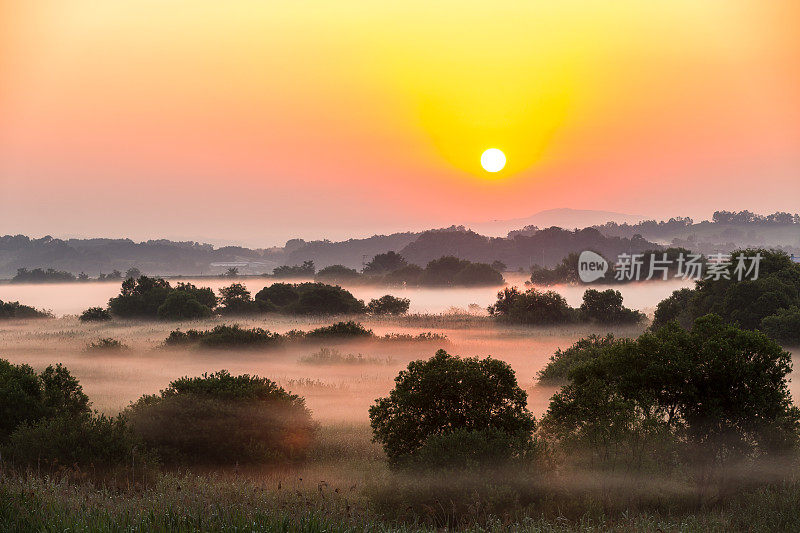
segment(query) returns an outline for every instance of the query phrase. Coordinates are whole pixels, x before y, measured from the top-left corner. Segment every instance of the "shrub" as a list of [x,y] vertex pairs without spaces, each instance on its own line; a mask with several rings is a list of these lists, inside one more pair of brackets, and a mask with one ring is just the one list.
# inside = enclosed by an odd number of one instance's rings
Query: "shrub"
[[[501,432],[509,436],[508,446],[497,452],[507,458],[516,456],[530,443],[535,421],[526,406],[527,394],[518,386],[514,372],[507,363],[495,359],[461,358],[452,356],[440,349],[431,359],[411,362],[395,379],[395,386],[388,397],[377,399],[369,412],[374,439],[382,444],[391,463],[396,464],[412,459],[429,439],[449,434],[457,430],[469,432]],[[434,449],[452,445],[455,439],[446,441],[433,441],[430,446]]]
[[89,400],[76,380],[63,365],[49,366],[41,373],[37,375],[30,366],[24,364],[16,365],[0,358],[0,442],[4,441],[21,423],[34,423],[40,420],[61,416],[74,418],[89,413]]
[[135,457],[137,441],[122,417],[91,416],[86,415],[78,417],[59,417],[40,420],[32,424],[22,423],[10,436],[3,455],[18,465],[32,466],[42,464],[77,466],[82,468],[93,467],[106,468],[141,460]]
[[16,275],[12,278],[11,282],[32,283],[75,281],[77,276],[69,272],[56,270],[52,268],[43,269],[38,267],[31,270],[25,268],[18,268]]
[[541,292],[534,288],[529,289],[524,292],[519,292],[515,287],[504,289],[497,294],[497,302],[488,308],[489,314],[507,322],[535,325],[544,324],[560,324],[573,322],[577,316],[575,310],[568,305],[564,297],[554,291]]
[[780,309],[776,314],[765,317],[761,323],[761,329],[769,336],[786,345],[796,346],[800,345],[800,307],[793,306],[787,309]]
[[306,333],[305,337],[309,339],[352,338],[365,338],[374,336],[372,330],[366,329],[362,324],[352,321],[338,322],[331,325],[317,328]]
[[363,301],[357,299],[348,291],[340,287],[316,283],[307,283],[298,285],[299,298],[297,302],[289,307],[289,312],[293,314],[302,314],[307,315],[311,314],[322,315],[349,314],[361,314],[367,311]]
[[637,311],[624,307],[622,294],[618,290],[608,289],[603,291],[599,291],[594,289],[589,289],[584,292],[583,298],[583,302],[579,310],[579,316],[581,320],[606,324],[632,324],[637,323],[645,319],[645,315]]
[[198,330],[191,329],[186,332],[183,332],[179,330],[173,330],[169,335],[165,341],[165,345],[170,346],[186,345],[199,343],[200,340],[205,332],[198,331]]
[[136,279],[130,278],[122,282],[120,295],[109,300],[109,308],[112,314],[121,317],[131,317],[154,318],[158,316],[158,309],[164,302],[172,290],[170,283],[160,278],[151,278],[144,275]]
[[406,266],[407,264],[406,260],[400,255],[394,251],[390,251],[385,253],[375,255],[372,260],[365,265],[363,269],[363,273],[369,275],[379,275],[395,271]]
[[112,314],[121,317],[174,319],[189,319],[210,316],[212,308],[216,305],[216,298],[212,290],[208,288],[199,288],[189,283],[179,283],[174,289],[167,280],[144,276],[137,278],[128,278],[123,281],[120,295],[109,300],[109,308]]
[[446,433],[435,434],[426,439],[423,445],[408,459],[408,463],[425,468],[449,467],[464,468],[474,468],[488,465],[495,467],[510,460],[532,458],[535,453],[535,447],[528,431],[512,433],[497,429],[486,429],[470,430],[463,428],[458,428]]
[[367,313],[374,315],[401,315],[406,313],[410,306],[410,300],[406,298],[399,298],[388,294],[376,299],[372,299],[367,306]]
[[346,267],[343,265],[332,265],[322,269],[316,274],[315,279],[316,281],[340,283],[343,282],[351,282],[360,278],[361,274],[354,269]]
[[252,300],[250,291],[241,283],[234,283],[229,286],[220,288],[220,312],[227,314],[251,314],[259,311],[259,307],[257,303]]
[[255,299],[259,306],[287,314],[316,315],[335,314],[360,314],[366,311],[363,301],[357,299],[348,291],[338,286],[329,285],[322,283],[302,283],[298,284],[276,283],[262,289],[256,295]]
[[424,271],[420,266],[414,264],[410,264],[387,273],[384,277],[384,282],[389,285],[405,285],[414,286],[419,284],[422,278]]
[[211,309],[198,301],[193,295],[186,291],[176,290],[170,293],[166,298],[163,304],[158,307],[157,314],[160,319],[165,320],[177,320],[203,318],[211,315]]
[[600,353],[573,368],[569,374],[570,383],[553,397],[541,425],[543,433],[568,450],[591,450],[591,461],[620,462],[632,466],[648,461],[670,464],[678,457],[703,464],[715,461],[722,462],[786,451],[797,445],[800,425],[800,410],[793,406],[786,379],[791,369],[791,356],[763,334],[728,325],[718,316],[709,315],[696,320],[690,332],[673,323],[653,333],[645,333],[635,341],[609,343],[599,347]]
[[17,319],[40,318],[49,318],[53,316],[49,311],[41,311],[29,306],[20,304],[19,302],[4,302],[0,299],[0,319]]
[[282,308],[294,303],[299,299],[299,294],[295,285],[287,283],[275,283],[265,287],[255,295],[256,302],[267,302],[277,308]]
[[190,330],[185,333],[178,330],[171,332],[164,344],[170,346],[195,344],[205,348],[258,348],[278,345],[282,341],[279,334],[270,332],[261,328],[243,328],[236,324],[230,326],[222,324],[206,331]]
[[303,398],[287,392],[269,379],[246,375],[234,376],[224,370],[194,378],[187,377],[174,381],[158,395],[144,396],[125,412],[135,433],[149,446],[156,450],[163,459],[169,462],[224,463],[283,461],[302,458],[312,442],[315,426]]
[[112,317],[108,310],[100,307],[90,307],[81,314],[79,318],[82,322],[97,321],[102,321],[111,320]]
[[126,350],[129,348],[120,341],[116,339],[110,338],[101,338],[96,342],[90,343],[87,347],[87,351],[119,351]]
[[301,265],[288,266],[286,265],[280,266],[273,269],[273,276],[277,278],[311,278],[314,276],[316,269],[313,261],[307,260]]
[[494,286],[503,285],[505,281],[501,273],[489,264],[477,263],[469,263],[457,272],[452,279],[454,285],[461,286]]

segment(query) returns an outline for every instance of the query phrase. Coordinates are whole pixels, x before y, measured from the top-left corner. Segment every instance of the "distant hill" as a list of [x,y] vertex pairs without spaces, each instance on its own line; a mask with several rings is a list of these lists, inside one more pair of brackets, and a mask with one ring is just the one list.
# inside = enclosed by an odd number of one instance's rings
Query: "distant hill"
[[571,231],[555,227],[538,231],[529,236],[517,236],[510,238],[487,237],[469,230],[459,229],[438,230],[425,232],[399,252],[407,261],[423,266],[429,261],[445,255],[452,255],[475,262],[488,263],[498,260],[504,263],[510,269],[522,268],[527,270],[533,264],[550,267],[554,266],[570,253],[591,250],[598,252],[607,257],[615,257],[622,253],[636,253],[660,248],[656,244],[637,236],[632,238],[607,237],[594,228]]
[[484,235],[498,237],[507,235],[510,231],[524,228],[528,226],[534,226],[538,228],[547,228],[555,226],[566,229],[576,229],[605,224],[609,222],[634,224],[643,220],[644,216],[597,210],[581,210],[566,208],[561,208],[541,211],[528,217],[523,218],[477,222],[466,224],[471,230]]
[[123,272],[132,267],[150,275],[182,275],[219,274],[234,266],[243,274],[266,274],[281,265],[298,265],[312,260],[318,270],[336,263],[360,270],[363,264],[379,253],[395,251],[408,261],[424,267],[429,261],[448,255],[480,263],[502,262],[510,269],[527,269],[534,264],[547,267],[554,266],[570,253],[591,249],[611,258],[623,252],[641,252],[669,245],[682,247],[702,253],[728,252],[744,246],[768,246],[800,255],[800,214],[779,213],[763,216],[746,211],[737,213],[722,211],[715,212],[713,220],[696,223],[689,218],[679,217],[659,222],[651,220],[631,224],[611,222],[576,230],[553,227],[551,223],[558,220],[568,228],[594,217],[633,216],[600,211],[583,211],[565,209],[542,212],[529,218],[502,222],[516,225],[536,221],[542,228],[519,226],[507,236],[497,237],[459,226],[420,232],[408,232],[335,242],[326,240],[308,241],[294,238],[281,247],[254,249],[236,246],[217,247],[192,241],[178,242],[160,239],[138,242],[127,239],[57,239],[49,236],[35,239],[22,235],[0,236],[0,278],[12,278],[20,268],[50,268],[75,274],[83,272],[92,277],[115,270]]
[[592,249],[604,254],[615,255],[621,252],[653,249],[656,245],[643,239],[605,236],[595,229],[572,231],[554,228],[538,231],[532,235],[507,238],[488,237],[463,228],[455,227],[418,233],[400,233],[338,242],[291,240],[283,247],[267,249],[251,249],[240,247],[216,248],[209,244],[155,240],[138,243],[128,239],[55,239],[50,236],[35,240],[22,235],[0,237],[0,278],[12,278],[20,268],[51,268],[76,274],[83,272],[92,277],[115,270],[123,272],[132,267],[150,275],[183,275],[218,274],[235,265],[242,274],[269,274],[278,265],[298,265],[310,260],[320,269],[337,263],[360,270],[364,264],[377,254],[392,251],[398,252],[410,262],[424,267],[430,261],[446,255],[452,255],[475,262],[490,263],[499,259],[510,269],[528,269],[533,263],[552,267],[569,253]]

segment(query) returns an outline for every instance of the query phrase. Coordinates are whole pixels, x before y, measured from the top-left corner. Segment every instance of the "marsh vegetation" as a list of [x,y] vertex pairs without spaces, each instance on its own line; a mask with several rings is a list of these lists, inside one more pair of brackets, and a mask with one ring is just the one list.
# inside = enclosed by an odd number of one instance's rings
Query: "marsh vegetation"
[[287,313],[221,314],[178,320],[123,318],[84,320],[74,315],[44,320],[11,319],[0,322],[0,390],[6,415],[0,442],[0,527],[7,529],[87,529],[368,531],[381,530],[581,531],[792,530],[800,527],[795,510],[800,501],[800,482],[797,478],[798,390],[791,380],[792,355],[761,330],[741,329],[724,316],[702,315],[685,328],[674,322],[653,329],[645,320],[608,320],[623,305],[616,293],[595,292],[579,306],[566,305],[569,320],[521,323],[464,311],[429,314],[358,313],[332,316]]

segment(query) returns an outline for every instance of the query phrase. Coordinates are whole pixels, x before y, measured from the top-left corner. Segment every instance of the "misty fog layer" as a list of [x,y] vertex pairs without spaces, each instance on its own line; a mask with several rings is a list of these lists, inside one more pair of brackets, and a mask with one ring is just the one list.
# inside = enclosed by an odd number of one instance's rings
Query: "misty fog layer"
[[[0,284],[0,301],[19,301],[27,305],[52,311],[56,316],[79,313],[91,306],[105,306],[110,298],[116,296],[120,289],[119,279],[111,282],[26,284]],[[455,307],[465,311],[473,303],[481,308],[473,311],[484,312],[487,306],[495,302],[496,296],[501,287],[446,288],[412,287],[390,287],[350,284],[341,285],[365,301],[387,294],[411,299],[410,313],[443,313]],[[613,287],[622,293],[626,306],[646,312],[651,312],[657,303],[679,288],[694,286],[692,281],[672,280],[664,282],[630,283]],[[210,287],[215,291],[234,282],[243,283],[253,295],[262,288],[276,282],[270,278],[240,277],[233,279],[215,278],[181,279],[202,287]],[[556,285],[541,288],[544,290],[555,290],[564,296],[570,305],[579,307],[586,285]],[[515,285],[522,288],[530,276],[521,274],[508,273],[504,275],[509,286]],[[279,280],[283,282],[298,282],[307,280]]]

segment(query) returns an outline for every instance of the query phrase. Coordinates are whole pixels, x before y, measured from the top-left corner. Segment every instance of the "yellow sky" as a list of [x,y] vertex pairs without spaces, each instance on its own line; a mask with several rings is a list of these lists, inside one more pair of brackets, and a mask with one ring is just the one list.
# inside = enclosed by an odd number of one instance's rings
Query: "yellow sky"
[[[13,232],[134,235],[207,236],[267,244],[291,235],[334,236],[493,218],[516,218],[553,206],[613,210],[662,216],[707,214],[717,208],[796,209],[800,155],[800,45],[796,23],[800,18],[800,5],[789,0],[669,0],[460,2],[129,0],[0,0],[0,223]],[[502,173],[488,174],[480,168],[479,155],[488,147],[502,148],[509,161]],[[765,185],[755,199],[750,184],[755,178]],[[96,216],[111,216],[106,229],[95,225]],[[232,205],[219,199],[222,193],[238,199]],[[179,207],[169,200],[177,195],[187,200]]]

